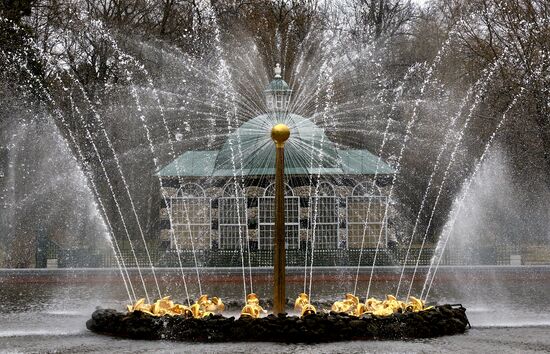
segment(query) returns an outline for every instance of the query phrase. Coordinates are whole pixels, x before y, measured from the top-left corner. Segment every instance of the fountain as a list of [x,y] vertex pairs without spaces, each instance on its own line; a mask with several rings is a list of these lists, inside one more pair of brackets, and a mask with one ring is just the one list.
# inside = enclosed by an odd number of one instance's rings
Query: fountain
[[[262,317],[267,311],[262,308],[256,293],[248,294],[239,319],[215,313],[224,311],[225,306],[219,298],[208,299],[208,295],[203,295],[190,307],[174,303],[168,296],[146,305],[143,298],[128,307],[128,313],[101,309],[95,311],[86,325],[89,330],[99,333],[137,339],[161,339],[208,342],[229,341],[320,342],[367,339],[421,338],[462,333],[470,326],[463,305],[425,306],[423,301],[410,295],[409,303],[400,301],[390,294],[384,301],[369,297],[364,304],[354,294],[346,294],[344,301],[336,301],[329,310],[319,312],[310,302],[308,294],[302,292],[295,301],[295,308],[301,316],[286,316],[286,286],[284,170],[284,145],[292,133],[287,125],[281,123],[272,127],[271,135],[276,147],[275,170],[275,214],[273,268],[273,305],[272,314]],[[277,67],[276,74],[281,74]]]
[[[23,124],[2,123],[0,154],[0,180],[4,193],[0,226],[7,239],[36,234],[36,262],[11,263],[12,249],[34,250],[33,242],[0,242],[0,261],[8,267],[65,267],[70,269],[0,270],[0,297],[8,302],[0,318],[6,325],[0,336],[28,344],[19,336],[52,334],[73,335],[99,346],[112,342],[107,336],[133,339],[170,340],[155,345],[188,346],[174,342],[255,342],[313,343],[359,340],[428,338],[467,333],[442,340],[392,342],[397,351],[442,342],[467,344],[486,327],[548,325],[547,301],[535,309],[524,309],[517,300],[545,299],[548,292],[548,270],[537,244],[526,250],[521,238],[511,250],[501,246],[496,234],[547,235],[547,208],[522,213],[524,222],[510,231],[508,209],[520,209],[517,198],[516,179],[486,172],[506,163],[507,153],[493,150],[515,133],[508,126],[518,123],[518,114],[533,102],[531,82],[544,76],[549,57],[545,51],[515,83],[509,65],[519,63],[512,48],[499,48],[486,58],[455,87],[443,76],[460,77],[449,69],[463,39],[462,27],[470,21],[468,13],[447,27],[429,54],[423,63],[366,41],[350,47],[342,33],[357,33],[326,15],[329,26],[311,26],[294,54],[289,35],[304,28],[276,26],[273,47],[258,45],[260,38],[226,37],[227,18],[217,21],[223,2],[200,2],[190,30],[181,36],[199,43],[192,53],[162,38],[132,36],[96,15],[87,13],[64,24],[75,33],[53,24],[51,37],[32,32],[0,14],[0,26],[12,34],[21,32],[17,48],[0,47],[0,61],[11,90],[10,73],[20,73],[23,82],[13,100],[2,101],[2,113],[29,116]],[[78,54],[85,47],[112,69],[113,81],[93,74],[96,67]],[[80,235],[92,238],[101,234],[103,259],[93,257]],[[55,237],[71,226],[78,219],[69,245],[57,245]],[[48,199],[59,190],[64,197],[48,211]],[[482,200],[509,193],[496,208]],[[480,240],[494,243],[494,252],[487,257]],[[196,37],[204,23],[212,32],[204,39]],[[499,228],[493,227],[493,208],[501,213]],[[537,21],[521,21],[527,33]],[[524,199],[531,210],[531,197],[545,194],[532,192]],[[82,206],[65,219],[73,202]],[[262,69],[275,64],[274,78]],[[400,63],[392,76],[382,72]],[[33,188],[33,174],[44,175]],[[76,197],[68,188],[85,191]],[[348,349],[356,343],[334,344]],[[496,90],[503,96],[491,102]],[[485,10],[497,11],[502,3]],[[529,151],[530,143],[517,148]]]

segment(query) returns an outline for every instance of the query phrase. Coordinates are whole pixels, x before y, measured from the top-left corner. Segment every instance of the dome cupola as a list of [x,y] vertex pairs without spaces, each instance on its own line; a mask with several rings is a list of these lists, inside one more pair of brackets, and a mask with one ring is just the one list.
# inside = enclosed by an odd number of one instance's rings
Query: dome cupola
[[268,85],[264,91],[266,102],[267,108],[269,112],[287,112],[290,99],[292,91],[289,86],[282,78],[282,71],[280,65],[277,63],[274,69],[274,78]]
[[327,174],[343,174],[339,159],[338,150],[325,134],[323,130],[308,119],[292,113],[271,113],[258,116],[244,123],[228,137],[217,156],[213,171],[213,176],[231,176],[235,173],[247,175],[273,175],[275,171],[275,159],[276,155],[273,141],[271,135],[272,127],[281,123],[287,125],[292,132],[285,144],[285,175],[312,175],[320,173]]

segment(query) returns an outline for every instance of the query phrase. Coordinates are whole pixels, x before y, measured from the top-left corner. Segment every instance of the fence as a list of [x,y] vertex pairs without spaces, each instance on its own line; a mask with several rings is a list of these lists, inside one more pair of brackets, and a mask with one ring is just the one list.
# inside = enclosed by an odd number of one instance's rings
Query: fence
[[[180,250],[179,254],[174,250],[163,251],[158,249],[149,251],[152,264],[156,267],[179,267],[181,262],[182,267],[195,267],[195,259],[198,267],[241,267],[243,262],[245,266],[260,267],[268,267],[273,265],[273,250],[256,250],[246,251],[241,255],[240,250],[196,250],[194,256],[191,250]],[[376,266],[382,266],[399,265],[403,263],[405,257],[404,252],[398,250],[380,249],[377,253],[374,247],[362,250],[358,249],[338,249],[334,250],[322,249],[313,250],[313,256],[310,249],[307,253],[304,249],[287,249],[286,254],[287,266],[305,266],[307,257],[307,265],[310,266],[313,259],[313,266],[356,266],[361,258],[361,266],[371,266],[376,253]],[[86,250],[65,250],[60,252],[58,263],[60,267],[117,267],[117,260],[113,254],[94,254]],[[134,252],[124,249],[119,260],[129,267],[150,267],[149,256],[143,251]],[[424,265],[428,264],[433,253],[432,249],[424,249],[421,255],[419,264]],[[413,250],[410,255],[408,264],[415,264],[419,252]]]
[[[197,250],[194,256],[192,250],[180,250],[179,254],[174,250],[163,250],[150,244],[150,255],[152,264],[156,267],[180,267],[180,260],[183,267],[195,267],[195,259],[198,267],[241,267],[243,262],[245,266],[260,267],[270,267],[273,263],[273,251],[268,249],[258,249],[252,246],[249,253],[246,249],[241,256],[240,250],[217,249]],[[540,247],[509,245],[495,245],[493,246],[479,246],[472,250],[447,249],[441,261],[441,265],[510,265],[513,257],[522,264],[550,264],[550,249]],[[313,266],[357,266],[360,258],[362,266],[371,266],[376,255],[376,266],[399,266],[404,263],[407,249],[397,248],[381,248],[377,253],[374,248],[356,249],[315,249],[312,256],[310,247],[308,247],[307,259],[309,267],[313,258]],[[112,252],[96,253],[84,249],[63,250],[53,244],[47,248],[48,259],[57,256],[59,268],[86,267],[118,267],[116,258]],[[124,263],[127,267],[150,267],[149,256],[142,250],[136,250],[135,255],[129,248],[122,248],[119,261]],[[407,258],[407,266],[413,266],[417,263],[422,266],[429,265],[434,253],[434,247],[426,247],[420,253],[420,248],[412,247]],[[286,249],[286,256],[287,266],[304,266],[306,262],[306,246],[299,249]]]

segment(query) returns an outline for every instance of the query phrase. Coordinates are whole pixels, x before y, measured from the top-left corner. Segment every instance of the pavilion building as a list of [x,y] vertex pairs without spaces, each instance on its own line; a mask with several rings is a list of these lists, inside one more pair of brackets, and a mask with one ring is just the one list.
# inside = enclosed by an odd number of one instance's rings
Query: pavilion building
[[273,249],[274,215],[275,146],[270,136],[272,126],[282,122],[290,127],[291,135],[285,146],[285,178],[286,248],[298,249],[314,243],[315,249],[356,249],[362,247],[384,247],[396,238],[388,230],[388,218],[391,211],[387,195],[389,177],[395,171],[385,162],[366,149],[350,149],[338,146],[326,136],[324,130],[309,119],[289,112],[292,90],[281,76],[281,70],[277,64],[274,78],[264,91],[268,112],[248,120],[227,137],[220,150],[189,150],[159,170],[167,203],[163,203],[160,211],[161,219],[160,240],[166,248],[193,249],[240,249],[246,241],[251,249]]

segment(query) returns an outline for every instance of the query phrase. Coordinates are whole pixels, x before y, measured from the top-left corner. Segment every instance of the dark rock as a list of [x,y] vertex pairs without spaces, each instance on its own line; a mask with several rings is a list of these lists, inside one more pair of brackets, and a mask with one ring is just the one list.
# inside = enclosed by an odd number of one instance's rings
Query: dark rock
[[310,343],[349,340],[357,340],[411,338],[425,338],[464,333],[469,325],[465,307],[445,305],[417,313],[406,312],[386,317],[373,316],[369,314],[358,318],[342,313],[326,313],[312,314],[302,318],[285,314],[271,315],[256,320],[250,317],[228,318],[218,315],[212,315],[206,318],[198,319],[175,316],[156,317],[137,311],[131,314],[121,313],[111,309],[97,309],[86,323],[87,328],[93,332],[126,338],[155,340],[164,339],[182,341],[210,342],[247,341],[264,341],[294,343]]
[[362,319],[359,319],[355,320],[351,320],[349,324],[351,328],[356,329],[360,329],[365,327],[367,323],[363,320]]

